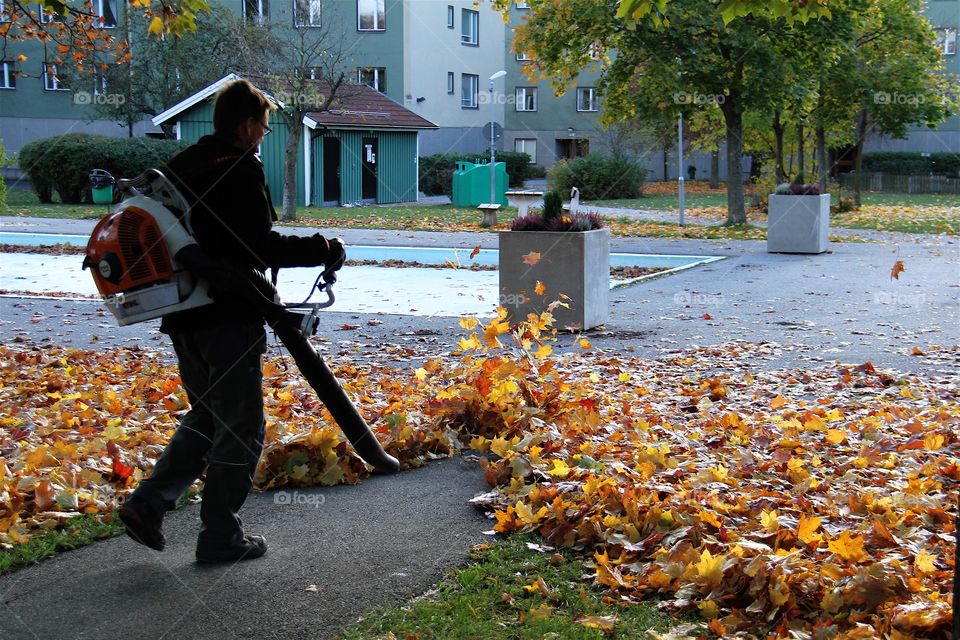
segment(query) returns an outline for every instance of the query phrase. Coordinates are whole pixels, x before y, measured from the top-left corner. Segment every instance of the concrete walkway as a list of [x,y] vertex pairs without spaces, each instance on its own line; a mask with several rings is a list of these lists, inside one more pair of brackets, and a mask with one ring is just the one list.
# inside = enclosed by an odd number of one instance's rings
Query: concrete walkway
[[[477,463],[457,458],[391,477],[375,477],[355,487],[314,488],[300,493],[323,497],[322,505],[279,504],[276,493],[253,495],[243,513],[250,532],[266,533],[272,549],[264,560],[208,570],[191,563],[199,509],[191,506],[171,515],[168,526],[169,550],[159,555],[121,538],[109,540],[0,577],[0,613],[5,619],[3,638],[264,638],[327,638],[374,606],[402,601],[427,589],[446,569],[466,560],[466,549],[491,525],[469,507],[466,500],[485,488]],[[611,291],[611,315],[606,327],[588,333],[596,354],[654,358],[696,345],[713,345],[736,340],[779,343],[780,353],[754,365],[759,368],[809,368],[833,361],[864,363],[941,378],[960,376],[956,352],[940,358],[911,356],[911,348],[960,344],[960,248],[956,238],[881,234],[877,243],[835,243],[828,254],[812,256],[767,254],[764,242],[613,238],[612,250],[645,253],[722,255],[723,261]],[[328,356],[386,362],[405,368],[425,358],[450,352],[461,332],[456,317],[403,315],[365,315],[328,311],[321,317],[322,348]],[[168,342],[152,322],[118,329],[97,302],[0,297],[0,339],[93,348],[132,343],[167,350]],[[496,247],[496,234],[327,229],[325,233],[344,236],[348,243],[464,247]],[[89,234],[93,221],[3,218],[0,229]],[[580,351],[577,336],[562,334],[558,351]],[[894,281],[889,271],[901,259],[907,269]],[[351,278],[350,267],[343,270],[341,280]]]

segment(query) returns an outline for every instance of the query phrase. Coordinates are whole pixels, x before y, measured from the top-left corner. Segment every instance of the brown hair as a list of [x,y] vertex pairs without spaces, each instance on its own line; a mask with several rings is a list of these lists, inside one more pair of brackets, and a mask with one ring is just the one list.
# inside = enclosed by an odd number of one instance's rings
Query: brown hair
[[267,96],[248,81],[243,79],[239,79],[230,82],[221,87],[215,96],[213,121],[214,129],[218,134],[232,138],[236,135],[237,128],[251,117],[259,119],[277,107]]

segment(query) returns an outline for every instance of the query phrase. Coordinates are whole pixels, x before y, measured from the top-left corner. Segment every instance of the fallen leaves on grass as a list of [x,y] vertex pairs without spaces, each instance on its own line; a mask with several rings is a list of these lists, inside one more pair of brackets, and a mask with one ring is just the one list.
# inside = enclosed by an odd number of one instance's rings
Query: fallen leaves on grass
[[[810,636],[827,623],[851,637],[939,637],[948,633],[960,448],[960,406],[956,382],[883,371],[870,364],[772,372],[760,370],[756,363],[777,354],[778,345],[738,342],[670,354],[655,361],[625,358],[595,350],[548,357],[557,338],[549,311],[511,329],[501,315],[487,324],[465,317],[459,352],[429,361],[408,372],[341,361],[337,374],[387,450],[409,468],[458,451],[463,441],[483,453],[481,468],[493,491],[473,501],[493,515],[497,532],[536,531],[552,546],[579,550],[615,603],[656,595],[670,611],[698,611],[728,637]],[[3,412],[0,421],[0,542],[14,544],[76,512],[103,512],[147,472],[187,406],[171,365],[136,348],[97,352],[0,346]],[[315,396],[286,361],[268,360],[264,367],[268,441],[255,480],[259,488],[358,481],[368,473]],[[550,615],[548,610],[529,611],[528,616]]]
[[859,210],[831,215],[831,225],[835,227],[859,228],[916,233],[944,234],[954,236],[960,233],[960,206],[939,205],[929,206],[864,205]]

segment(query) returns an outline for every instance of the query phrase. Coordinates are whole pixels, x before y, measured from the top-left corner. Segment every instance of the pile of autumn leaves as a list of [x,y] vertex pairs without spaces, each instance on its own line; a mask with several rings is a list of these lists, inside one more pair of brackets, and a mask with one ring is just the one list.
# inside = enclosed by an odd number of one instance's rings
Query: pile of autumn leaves
[[[503,314],[485,324],[467,318],[457,351],[406,374],[387,367],[344,364],[336,372],[387,449],[408,468],[469,446],[484,453],[482,468],[494,491],[474,501],[495,515],[497,532],[536,531],[554,545],[581,549],[614,604],[656,595],[670,610],[698,610],[717,635],[873,638],[948,637],[960,454],[960,407],[956,382],[890,377],[868,365],[773,373],[750,372],[751,359],[771,356],[777,346],[734,343],[650,362],[593,353],[585,339],[578,355],[554,356],[549,313],[511,330]],[[0,404],[0,544],[19,543],[77,513],[109,513],[118,495],[128,492],[151,466],[185,407],[173,367],[154,355],[129,348],[100,352],[0,347]],[[271,359],[264,368],[269,437],[256,481],[260,488],[359,481],[368,472],[290,363]]]

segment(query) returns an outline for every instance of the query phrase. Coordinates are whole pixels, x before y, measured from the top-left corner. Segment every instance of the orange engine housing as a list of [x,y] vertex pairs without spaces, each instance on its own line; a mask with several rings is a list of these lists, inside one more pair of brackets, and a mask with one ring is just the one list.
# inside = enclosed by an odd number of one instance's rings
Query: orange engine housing
[[87,244],[85,264],[90,266],[95,283],[101,295],[108,296],[123,292],[128,292],[171,280],[174,276],[174,265],[160,229],[152,216],[144,210],[134,206],[129,206],[105,217],[96,225]]

